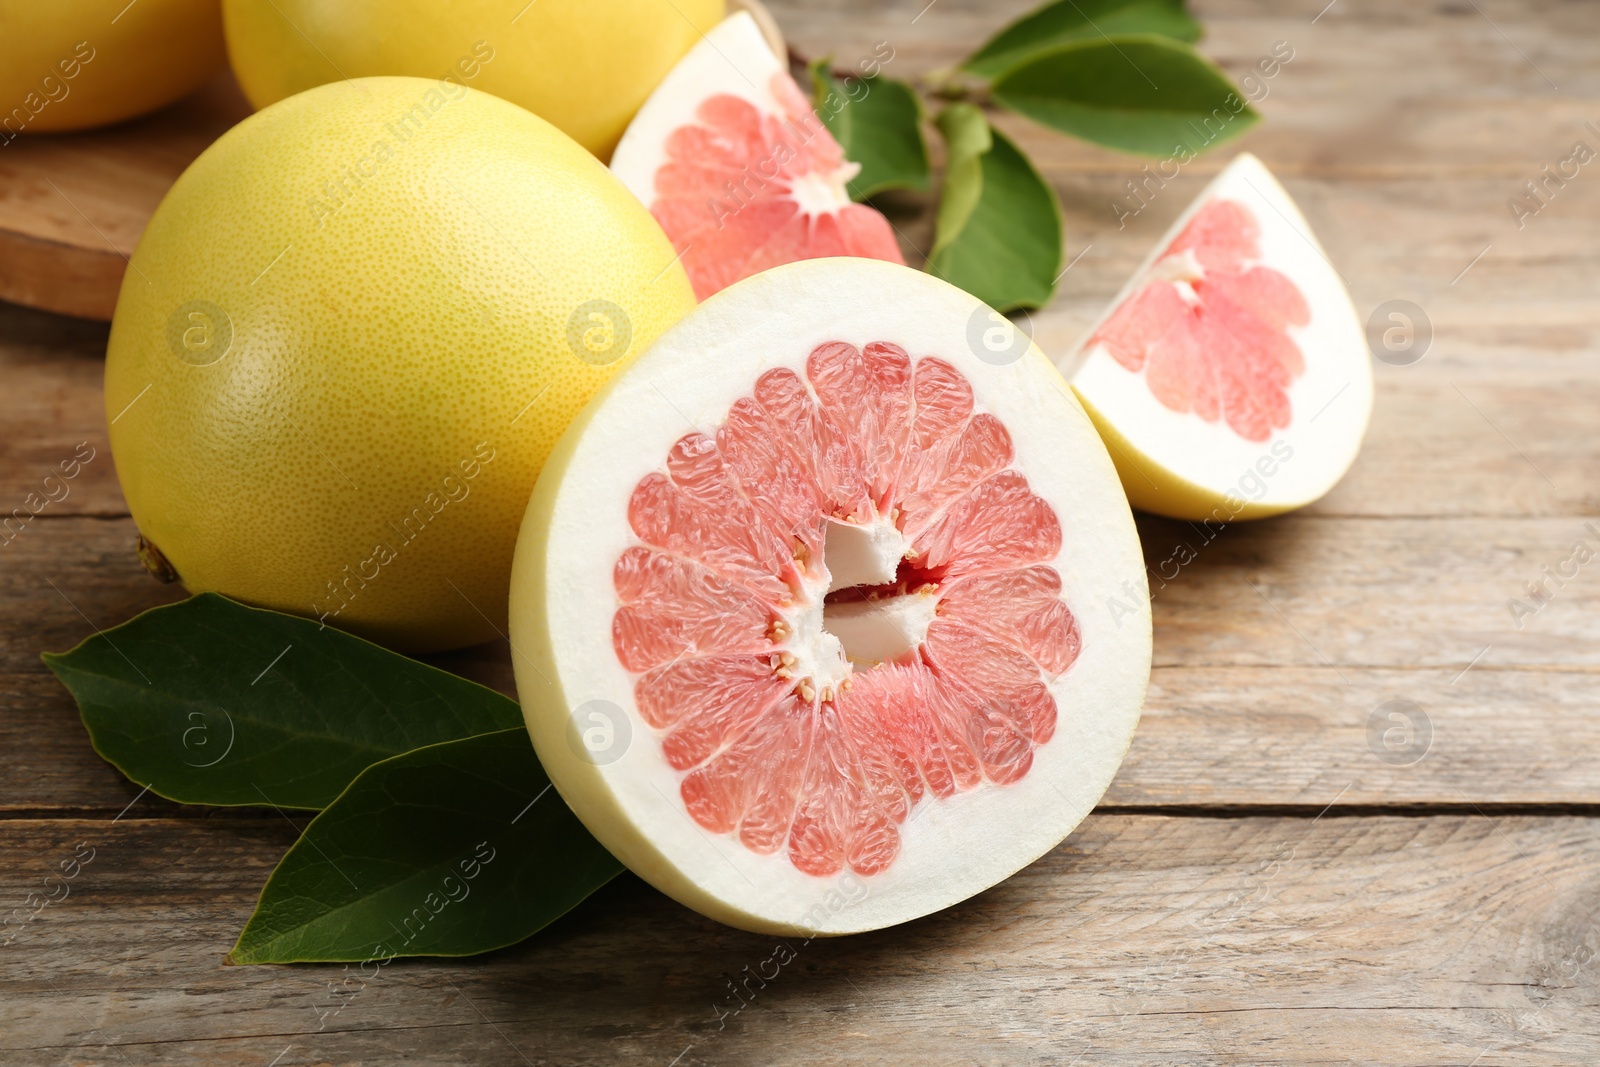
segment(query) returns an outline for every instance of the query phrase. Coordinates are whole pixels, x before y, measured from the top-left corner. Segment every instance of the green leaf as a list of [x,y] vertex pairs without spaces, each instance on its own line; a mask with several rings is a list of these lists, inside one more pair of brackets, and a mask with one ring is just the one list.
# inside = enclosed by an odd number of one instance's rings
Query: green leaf
[[858,202],[888,189],[927,190],[930,186],[930,167],[921,125],[923,114],[919,98],[908,84],[881,76],[846,78],[843,83],[831,75],[829,59],[814,60],[809,67],[813,90],[813,105],[819,117],[843,149],[846,158],[861,165],[860,173],[847,185],[851,198]]
[[939,114],[937,123],[946,140],[948,158],[945,182],[936,223],[936,238],[927,269],[1001,311],[1040,306],[1051,297],[1062,256],[1061,209],[1054,192],[1014,144],[990,126],[977,106],[956,103]]
[[1183,0],[1059,0],[1045,5],[1004,28],[964,62],[964,69],[991,79],[1027,57],[1071,41],[1129,34],[1153,34],[1191,43],[1201,38],[1202,26],[1186,12]]
[[363,961],[363,969],[397,956],[461,956],[497,949],[524,939],[564,914],[622,870],[621,865],[590,835],[553,790],[522,728],[424,747],[377,763],[360,774],[343,794],[312,821],[269,878],[257,906],[227,959],[234,964]]
[[1145,35],[1080,41],[1041,53],[1008,70],[990,86],[993,100],[1044,125],[1110,148],[1154,156],[1192,155],[1236,138],[1260,119],[1220,70],[1186,45],[1163,37]]
[[44,655],[45,662],[77,700],[96,751],[134,781],[167,798],[185,803],[320,808],[328,804],[369,764],[425,745],[522,725],[517,703],[491,690],[308,619],[252,608],[213,594],[201,594],[182,602],[153,609],[122,625],[89,638],[70,652]]

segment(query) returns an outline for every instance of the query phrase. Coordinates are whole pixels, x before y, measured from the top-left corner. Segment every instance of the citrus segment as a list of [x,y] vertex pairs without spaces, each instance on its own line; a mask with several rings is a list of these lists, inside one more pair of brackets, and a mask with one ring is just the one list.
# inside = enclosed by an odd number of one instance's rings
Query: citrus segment
[[[968,346],[969,325],[993,314],[959,289],[908,268],[858,258],[790,263],[738,283],[709,300],[601,393],[562,439],[528,507],[512,582],[512,641],[528,727],[554,784],[592,831],[640,875],[705,913],[748,928],[842,932],[888,925],[955,902],[1016,871],[1069,833],[1109,782],[1136,720],[1150,656],[1142,557],[1114,471],[1086,416],[1035,348],[1005,367],[986,362]],[[842,884],[866,894],[848,913],[816,914],[812,905]],[[589,745],[585,732],[629,743]]]
[[1363,332],[1342,281],[1288,194],[1256,158],[1243,153],[1219,175],[1173,225],[1067,364],[1075,389],[1106,437],[1130,498],[1137,507],[1176,517],[1220,522],[1270,515],[1309,503],[1327,492],[1354,460],[1372,407],[1372,378]]
[[630,126],[613,156],[612,168],[650,209],[676,247],[700,300],[738,280],[775,265],[809,258],[855,256],[904,263],[890,225],[879,211],[852,202],[845,187],[859,171],[811,109],[797,85],[772,52],[750,15],[741,11],[712,30],[663,81]]
[[948,583],[941,600],[942,615],[969,623],[1027,652],[1045,673],[1060,674],[1075,660],[1082,643],[1074,620],[1060,598],[1061,583],[1058,573],[1046,566],[1030,566],[998,574],[980,575]]
[[[890,714],[904,734],[926,736],[943,715],[943,755],[983,769],[962,784],[1019,779],[1031,762],[1031,747],[1053,734],[1057,708],[1042,682],[1070,666],[1077,628],[1050,561],[1060,551],[1060,524],[1052,508],[1029,490],[1025,476],[1009,468],[983,479],[987,467],[1010,457],[969,450],[943,454],[936,475],[945,494],[918,493],[909,504],[898,494],[903,470],[917,485],[930,480],[926,454],[911,455],[913,378],[918,364],[897,344],[834,341],[811,350],[805,381],[782,371],[781,411],[790,421],[776,420],[753,394],[734,403],[743,417],[728,436],[736,440],[753,422],[798,462],[742,480],[709,434],[687,434],[637,487],[629,514],[634,533],[651,549],[629,548],[617,563],[614,643],[623,666],[643,670],[669,655],[685,664],[665,699],[661,675],[645,675],[635,692],[653,725],[671,724],[663,748],[674,768],[707,759],[712,765],[689,776],[681,790],[690,814],[709,831],[726,832],[750,819],[758,829],[739,838],[760,852],[784,845],[797,868],[815,874],[882,871],[898,853],[900,823],[930,778],[914,751],[898,765],[879,724]],[[874,712],[857,707],[853,683],[880,668],[822,632],[830,590],[870,602],[917,598],[924,602],[925,637],[906,650],[900,662],[920,669],[873,689]],[[840,589],[816,543],[830,522],[870,530],[881,540],[906,544],[893,584]],[[941,614],[942,583],[970,575],[1011,620],[987,630]],[[816,746],[805,758],[759,759],[798,715],[811,721],[801,730]],[[933,356],[928,373],[963,396],[971,393],[959,371]],[[782,685],[763,684],[758,660],[718,655],[752,646],[767,659],[766,674]],[[786,816],[764,800],[776,791],[797,796],[799,807]],[[806,666],[827,654],[835,657],[811,675]],[[700,656],[712,660],[697,677],[690,672]],[[739,788],[716,784],[736,774]],[[960,441],[965,425],[947,428]],[[777,698],[787,687],[799,700]]]
[[1274,430],[1288,427],[1291,415],[1287,389],[1304,368],[1303,356],[1285,328],[1309,324],[1309,309],[1294,282],[1273,268],[1258,265],[1260,226],[1252,209],[1236,201],[1218,198],[1207,202],[1154,264],[1149,281],[1101,325],[1089,343],[1102,343],[1128,371],[1144,370],[1152,392],[1171,411],[1192,411],[1207,422],[1221,419],[1243,439],[1265,442]]

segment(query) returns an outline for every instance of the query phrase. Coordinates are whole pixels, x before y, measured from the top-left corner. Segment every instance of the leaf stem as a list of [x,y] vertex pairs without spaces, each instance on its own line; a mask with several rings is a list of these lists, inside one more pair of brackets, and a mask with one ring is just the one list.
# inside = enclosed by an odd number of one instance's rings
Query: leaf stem
[[951,102],[969,102],[981,107],[990,106],[990,98],[986,83],[967,74],[958,67],[944,67],[913,77],[913,83],[919,91],[930,97]]

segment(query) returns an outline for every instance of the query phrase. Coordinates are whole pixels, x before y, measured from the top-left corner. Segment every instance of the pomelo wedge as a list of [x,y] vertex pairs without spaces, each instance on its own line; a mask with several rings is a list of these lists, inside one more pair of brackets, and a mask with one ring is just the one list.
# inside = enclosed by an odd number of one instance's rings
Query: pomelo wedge
[[704,303],[625,371],[575,420],[546,466],[526,513],[511,581],[511,628],[518,687],[533,742],[557,789],[592,832],[634,871],[684,904],[723,922],[753,930],[836,934],[885,927],[949,906],[1000,881],[1055,846],[1085,817],[1113,776],[1136,725],[1148,676],[1151,638],[1143,560],[1130,512],[1103,444],[1062,378],[1025,339],[1009,361],[968,339],[1007,322],[963,291],[903,266],[843,257],[794,263],[739,282]]
[[776,265],[810,258],[854,256],[904,263],[889,222],[874,208],[852,203],[845,186],[859,171],[823,125],[749,13],[740,11],[715,27],[678,63],[634,117],[612,157],[611,169],[653,213],[677,249],[700,300],[738,280]]
[[1288,194],[1257,158],[1240,154],[1176,221],[1066,365],[1074,388],[1106,440],[1131,502],[1140,509],[1179,518],[1225,522],[1281,513],[1319,499],[1341,478],[1356,456],[1371,412],[1374,385],[1364,333],[1342,280]]

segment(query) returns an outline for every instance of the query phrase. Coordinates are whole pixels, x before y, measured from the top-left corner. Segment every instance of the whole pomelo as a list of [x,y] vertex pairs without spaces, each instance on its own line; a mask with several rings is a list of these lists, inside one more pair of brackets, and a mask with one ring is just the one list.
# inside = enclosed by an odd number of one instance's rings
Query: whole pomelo
[[216,0],[143,0],[135,5],[122,2],[0,0],[0,108],[0,144],[17,134],[81,129],[124,120],[167,105],[203,84],[221,67],[225,55],[220,11]]
[[626,356],[642,350],[694,305],[689,282],[654,219],[591,154],[547,122],[501,99],[453,84],[395,76],[335,83],[294,96],[243,121],[198,158],[168,193],[138,245],[120,293],[107,355],[106,398],[113,454],[128,504],[141,532],[191,591],[215,591],[261,606],[317,617],[406,651],[457,647],[490,639],[504,628],[509,568],[522,512],[542,464],[565,426]]
[[318,84],[370,75],[446,76],[517,103],[550,121],[600,157],[607,158],[635,112],[672,67],[724,14],[724,0],[539,0],[535,3],[464,0],[449,4],[417,0],[223,0],[229,57],[246,96],[259,108]]

